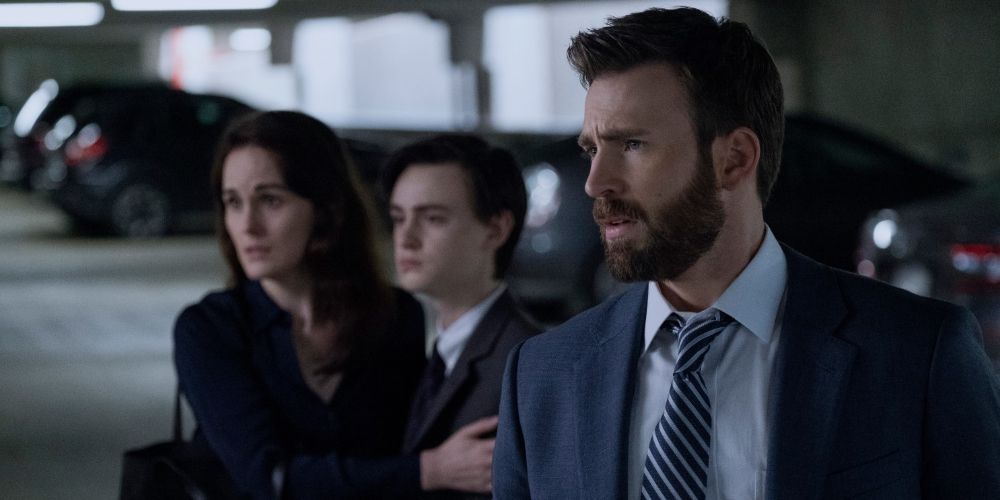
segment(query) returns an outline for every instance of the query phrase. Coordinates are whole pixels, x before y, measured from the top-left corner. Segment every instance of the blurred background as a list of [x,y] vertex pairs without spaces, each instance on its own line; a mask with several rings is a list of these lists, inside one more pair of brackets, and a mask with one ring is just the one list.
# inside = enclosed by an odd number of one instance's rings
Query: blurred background
[[[556,323],[619,289],[605,269],[583,184],[588,169],[575,144],[585,92],[563,58],[569,37],[614,15],[680,3],[656,1],[339,0],[182,0],[108,0],[67,3],[0,1],[0,399],[0,498],[115,498],[122,450],[168,437],[175,380],[170,357],[172,322],[179,309],[225,283],[224,267],[211,234],[207,175],[214,143],[229,120],[252,109],[299,109],[322,119],[346,138],[365,179],[373,184],[385,155],[402,143],[438,131],[474,131],[512,149],[522,163],[530,197],[528,221],[511,270],[511,285],[545,323]],[[826,263],[972,308],[983,328],[987,349],[1000,371],[1000,98],[1000,4],[975,0],[812,0],[704,0],[684,3],[744,22],[768,45],[782,72],[788,117],[782,172],[765,218],[780,239]]]

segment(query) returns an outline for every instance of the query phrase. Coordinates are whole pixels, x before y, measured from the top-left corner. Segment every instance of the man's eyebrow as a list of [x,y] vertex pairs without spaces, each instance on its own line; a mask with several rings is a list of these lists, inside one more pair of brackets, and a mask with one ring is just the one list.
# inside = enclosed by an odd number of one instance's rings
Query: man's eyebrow
[[437,211],[441,211],[450,212],[452,209],[452,207],[446,205],[440,204],[421,204],[414,207],[415,211],[420,212]]
[[617,141],[641,136],[646,134],[646,130],[638,128],[623,128],[619,129],[609,129],[601,135],[601,138],[606,141]]
[[[611,142],[623,140],[629,138],[639,137],[644,135],[648,132],[644,129],[638,128],[622,128],[618,129],[612,128],[598,134],[600,140]],[[595,141],[589,134],[581,134],[577,140],[578,145],[583,148],[593,145]]]
[[[432,204],[419,204],[413,207],[413,211],[417,212],[440,211],[451,212],[453,207],[441,204],[430,203]],[[397,210],[404,210],[404,208],[397,204],[390,204],[390,210],[394,209]]]

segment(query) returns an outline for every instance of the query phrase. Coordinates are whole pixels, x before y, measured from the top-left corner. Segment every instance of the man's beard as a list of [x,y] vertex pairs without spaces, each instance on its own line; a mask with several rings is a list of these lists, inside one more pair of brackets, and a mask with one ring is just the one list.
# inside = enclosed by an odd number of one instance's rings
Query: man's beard
[[618,216],[634,220],[636,224],[646,225],[646,233],[630,240],[608,242],[602,228],[601,235],[609,271],[616,280],[627,282],[675,279],[688,269],[713,246],[725,221],[725,214],[716,190],[714,170],[710,159],[701,154],[695,175],[692,180],[676,198],[659,207],[653,207],[654,217],[650,218],[649,214],[635,202],[618,199],[599,198],[594,201],[593,214],[596,221]]

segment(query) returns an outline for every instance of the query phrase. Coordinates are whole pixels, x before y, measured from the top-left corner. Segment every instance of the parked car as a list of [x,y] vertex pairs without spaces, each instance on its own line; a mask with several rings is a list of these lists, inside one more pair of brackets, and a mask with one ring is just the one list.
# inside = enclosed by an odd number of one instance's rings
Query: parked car
[[10,107],[0,100],[0,171],[2,171],[3,159],[6,148],[3,143],[3,137],[6,136],[8,128],[9,128],[13,121],[14,114]]
[[[871,210],[894,206],[959,189],[965,182],[945,170],[921,161],[874,137],[819,117],[803,115],[787,116],[782,166],[770,201],[765,210],[765,219],[780,240],[817,260],[840,268],[853,270],[861,227]],[[558,320],[598,302],[621,288],[610,276],[605,265],[598,230],[591,217],[592,200],[583,192],[589,166],[576,143],[574,136],[522,156],[529,195],[529,211],[522,239],[516,249],[510,273],[511,286],[529,303],[541,305],[535,309]]]
[[168,89],[164,84],[155,82],[143,83],[84,83],[61,85],[51,79],[43,82],[28,98],[14,117],[11,126],[0,132],[0,146],[5,150],[0,165],[0,181],[31,191],[45,166],[47,151],[60,145],[73,130],[67,128],[68,123],[64,121],[61,129],[54,128],[59,119],[69,114],[81,101],[124,92],[143,90],[162,93]]
[[[34,184],[50,196],[78,226],[86,230],[106,231],[128,237],[158,237],[175,230],[201,231],[212,229],[212,195],[208,181],[215,148],[229,122],[253,108],[227,97],[189,93],[163,87],[120,87],[112,91],[79,98],[68,113],[56,119],[53,130],[67,130],[45,148],[45,167]],[[345,137],[345,141],[365,183],[374,186],[386,154],[383,148],[371,142]]]
[[251,111],[249,106],[227,97],[193,94],[160,86],[114,86],[76,96],[69,107],[54,118],[51,130],[44,140],[44,169],[33,185],[43,190],[82,228],[111,229],[114,234],[133,237],[159,236],[177,227],[206,226],[211,199],[208,176],[215,146],[226,126],[234,118]]
[[12,125],[14,118],[14,114],[12,108],[6,103],[0,100],[0,131],[4,131],[8,129],[8,127]]
[[1000,174],[994,174],[960,191],[947,196],[874,212],[863,226],[857,265],[858,272],[887,282],[921,295],[938,298],[966,306],[975,314],[983,330],[984,343],[998,373],[1000,375]]

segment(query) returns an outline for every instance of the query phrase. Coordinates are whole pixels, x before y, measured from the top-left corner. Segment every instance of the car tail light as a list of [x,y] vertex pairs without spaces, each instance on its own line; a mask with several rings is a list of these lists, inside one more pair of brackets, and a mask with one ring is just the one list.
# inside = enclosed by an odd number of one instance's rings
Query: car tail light
[[81,129],[79,133],[71,140],[67,144],[65,150],[65,161],[67,165],[71,167],[84,163],[96,161],[103,157],[107,150],[108,146],[107,141],[100,128],[97,124],[89,124]]
[[1000,244],[965,243],[952,245],[950,251],[952,265],[960,274],[960,278],[957,284],[958,291],[969,293],[1000,292]]
[[31,136],[31,145],[37,153],[41,153],[44,154],[46,150],[44,144],[45,132],[40,132]]

